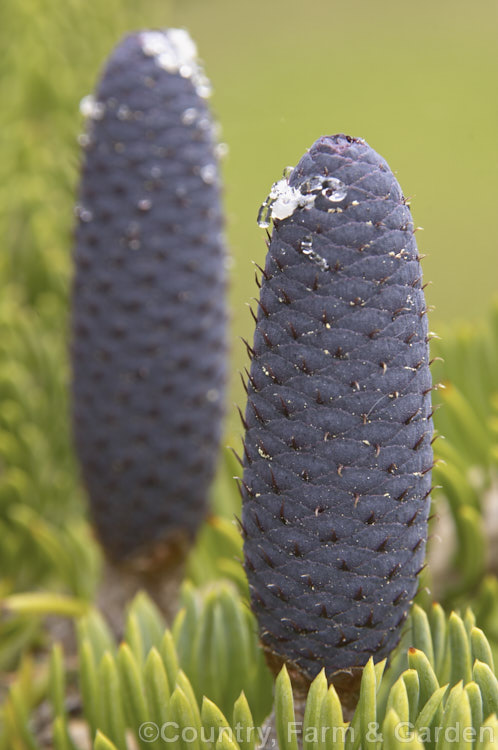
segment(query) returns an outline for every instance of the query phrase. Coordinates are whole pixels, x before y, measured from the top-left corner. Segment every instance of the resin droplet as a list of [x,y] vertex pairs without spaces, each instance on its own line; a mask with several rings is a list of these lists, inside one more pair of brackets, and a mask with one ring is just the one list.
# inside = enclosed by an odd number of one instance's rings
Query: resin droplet
[[132,115],[132,114],[131,110],[129,106],[122,104],[124,105],[120,105],[117,111],[117,116],[119,120],[125,121],[131,119]]
[[300,246],[301,250],[304,254],[309,255],[313,252],[312,245],[312,237],[308,235],[309,236],[307,236],[301,240]]
[[293,167],[286,167],[283,172],[283,176],[278,182],[274,183],[269,194],[261,206],[258,215],[257,222],[259,227],[266,228],[270,225],[271,219],[282,220],[289,217],[299,208],[310,209],[315,203],[316,198],[321,195],[331,202],[338,202],[344,199],[348,193],[344,184],[337,178],[320,175],[312,175],[299,184],[290,186],[289,181],[293,171]]
[[91,137],[86,133],[82,133],[77,136],[77,141],[79,145],[83,148],[87,148],[91,145],[92,141]]
[[186,30],[173,28],[162,31],[146,31],[140,35],[142,50],[145,56],[154,57],[157,65],[170,73],[177,73],[183,77],[191,79],[198,95],[203,98],[209,97],[212,93],[210,84],[197,57],[197,47]]
[[81,113],[83,117],[95,120],[100,120],[103,118],[105,111],[105,105],[101,102],[97,101],[93,95],[87,95],[81,99],[79,107]]
[[267,228],[270,226],[271,218],[271,202],[268,197],[263,203],[260,207],[257,218],[257,223],[260,228]]
[[206,131],[212,130],[213,128],[213,124],[209,117],[203,117],[198,120],[198,121],[197,125],[199,129]]
[[326,260],[313,248],[313,239],[311,235],[307,235],[301,240],[300,245],[300,250],[303,254],[307,256],[315,263],[319,266],[322,271],[330,270],[330,267]]
[[202,180],[207,184],[212,184],[215,182],[217,174],[216,166],[213,164],[208,164],[200,168],[200,175]]
[[283,177],[278,182],[274,183],[269,194],[259,209],[257,221],[259,227],[266,228],[269,226],[271,218],[281,220],[291,216],[298,207],[310,205],[314,202],[315,196],[304,193],[298,188],[289,185],[289,179],[293,171],[293,167],[287,167],[283,173]]
[[327,178],[323,183],[323,188],[321,191],[322,195],[328,200],[332,202],[340,202],[347,196],[347,189],[343,182],[336,178]]
[[196,73],[195,80],[196,90],[198,94],[201,98],[209,98],[212,94],[212,87],[210,82],[206,75],[200,70]]
[[90,223],[93,219],[93,213],[80,204],[77,204],[75,207],[74,212],[76,216],[80,221],[84,223]]
[[196,119],[198,115],[198,111],[193,107],[185,109],[181,116],[181,123],[187,125],[191,125]]
[[301,186],[301,191],[304,195],[304,193],[310,193],[320,191],[322,190],[324,183],[324,177],[316,175],[310,178],[304,182]]
[[214,148],[215,148],[215,153],[218,159],[223,159],[228,155],[229,151],[229,146],[225,142],[221,142],[217,144],[216,144]]

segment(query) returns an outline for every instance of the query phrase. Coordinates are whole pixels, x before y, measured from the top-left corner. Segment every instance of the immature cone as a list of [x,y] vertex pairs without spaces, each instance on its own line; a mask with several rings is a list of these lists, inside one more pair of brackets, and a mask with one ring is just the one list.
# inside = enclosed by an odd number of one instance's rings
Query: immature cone
[[82,138],[85,154],[77,211],[75,259],[76,268],[72,304],[72,357],[74,429],[78,454],[98,535],[108,559],[114,564],[129,564],[133,570],[155,572],[180,560],[207,512],[207,493],[214,472],[223,415],[226,348],[225,331],[226,318],[223,226],[214,125],[204,100],[210,89],[195,56],[195,46],[184,30],[134,32],[121,41],[108,60],[95,97],[85,97],[81,109],[90,118],[87,132]]
[[262,280],[248,389],[243,487],[243,518],[245,564],[250,586],[252,606],[259,623],[261,641],[275,669],[284,662],[306,685],[324,666],[328,677],[339,685],[349,684],[372,654],[376,662],[389,654],[400,638],[400,631],[417,588],[417,576],[424,562],[432,462],[431,376],[429,370],[427,318],[419,260],[410,210],[387,163],[362,140],[340,135],[320,138],[290,173],[274,186],[260,213],[260,226],[275,222]]

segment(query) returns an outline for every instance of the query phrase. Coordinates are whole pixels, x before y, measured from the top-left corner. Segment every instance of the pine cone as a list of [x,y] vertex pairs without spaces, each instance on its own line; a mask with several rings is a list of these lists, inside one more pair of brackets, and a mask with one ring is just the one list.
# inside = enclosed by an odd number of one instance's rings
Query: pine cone
[[248,386],[243,487],[243,520],[245,565],[262,644],[275,668],[284,662],[308,681],[324,667],[330,680],[344,672],[357,672],[373,654],[376,662],[389,654],[399,640],[400,630],[417,589],[417,576],[424,562],[432,464],[432,419],[427,320],[421,270],[410,211],[399,185],[385,161],[361,139],[338,135],[320,138],[285,177],[273,187],[259,214],[260,226],[275,222],[263,274]]
[[138,555],[164,557],[168,547],[179,547],[192,538],[207,512],[207,493],[214,472],[222,425],[226,363],[225,255],[216,140],[213,121],[206,104],[209,86],[195,55],[195,46],[184,30],[136,32],[122,40],[108,60],[95,97],[86,97],[81,106],[90,119],[87,132],[82,138],[85,154],[79,197],[75,255],[76,268],[72,302],[72,357],[74,426],[77,450],[97,531],[107,556],[118,563]]

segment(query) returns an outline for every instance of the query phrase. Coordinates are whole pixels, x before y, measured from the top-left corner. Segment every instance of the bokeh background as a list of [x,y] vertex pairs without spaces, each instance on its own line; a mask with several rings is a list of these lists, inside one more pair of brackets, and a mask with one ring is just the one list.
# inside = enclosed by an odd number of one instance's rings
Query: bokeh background
[[0,279],[22,308],[34,309],[63,339],[70,264],[72,212],[79,156],[76,138],[82,127],[78,101],[93,89],[100,67],[112,47],[128,29],[174,25],[189,28],[214,86],[212,104],[230,150],[223,168],[231,265],[231,294],[234,379],[230,402],[243,400],[235,372],[245,363],[244,348],[237,337],[252,338],[252,323],[247,304],[256,291],[252,261],[262,262],[265,252],[264,232],[256,226],[257,209],[285,165],[293,165],[319,135],[341,132],[363,137],[389,161],[411,201],[415,224],[424,227],[418,236],[426,280],[433,282],[426,295],[435,308],[430,325],[437,331],[457,318],[472,322],[485,312],[496,289],[498,251],[496,238],[498,142],[498,5],[495,0],[417,0],[416,4],[393,0],[317,1],[308,4],[298,0],[176,0],[0,0],[1,79],[0,84],[0,235],[4,241],[0,260]]

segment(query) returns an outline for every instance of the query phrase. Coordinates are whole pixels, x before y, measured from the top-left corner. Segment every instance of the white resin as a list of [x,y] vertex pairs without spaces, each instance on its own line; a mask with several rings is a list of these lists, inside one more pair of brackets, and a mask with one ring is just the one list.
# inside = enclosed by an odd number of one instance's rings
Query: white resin
[[273,184],[269,194],[261,206],[259,211],[257,220],[258,226],[265,228],[269,227],[271,219],[282,220],[288,218],[299,208],[311,208],[320,194],[331,202],[340,202],[347,196],[347,188],[338,178],[315,175],[296,187],[289,184],[289,180],[293,167],[286,167],[280,180]]
[[200,168],[200,176],[204,183],[209,185],[215,183],[217,175],[217,170],[215,164],[208,164]]
[[173,28],[160,31],[143,31],[140,36],[142,48],[144,55],[154,57],[156,64],[170,73],[177,73],[183,77],[191,79],[199,96],[205,98],[209,97],[211,93],[211,87],[198,60],[196,46],[186,30],[182,29]]
[[293,214],[297,208],[313,204],[316,196],[309,194],[303,194],[300,190],[290,186],[286,178],[282,178],[281,180],[274,184],[270,193],[270,198],[273,200],[271,209],[272,217],[279,220],[284,219]]
[[199,114],[196,108],[191,107],[184,110],[181,116],[181,120],[182,124],[189,125],[193,124],[197,118]]
[[97,120],[99,120],[103,118],[105,111],[105,105],[101,102],[97,101],[95,97],[91,94],[82,98],[79,105],[80,113],[86,118]]

